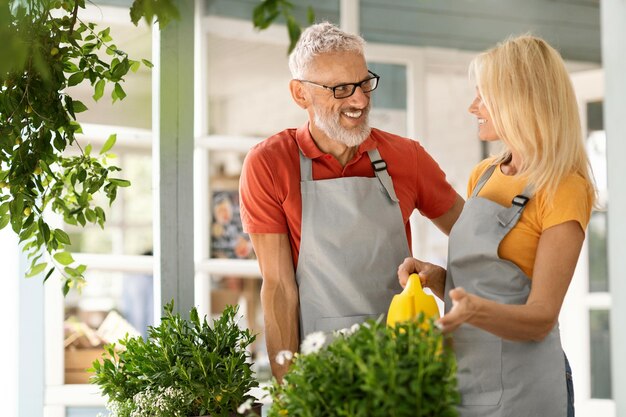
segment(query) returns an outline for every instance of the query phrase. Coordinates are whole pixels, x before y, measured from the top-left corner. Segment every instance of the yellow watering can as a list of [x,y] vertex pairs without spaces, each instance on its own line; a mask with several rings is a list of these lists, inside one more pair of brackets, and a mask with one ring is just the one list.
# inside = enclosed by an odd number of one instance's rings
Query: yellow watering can
[[409,276],[407,283],[404,289],[401,293],[394,296],[389,307],[387,318],[387,325],[393,327],[396,323],[413,319],[417,317],[420,312],[423,312],[426,318],[434,317],[439,318],[439,311],[434,297],[425,293],[422,288],[420,279],[418,275],[414,273]]

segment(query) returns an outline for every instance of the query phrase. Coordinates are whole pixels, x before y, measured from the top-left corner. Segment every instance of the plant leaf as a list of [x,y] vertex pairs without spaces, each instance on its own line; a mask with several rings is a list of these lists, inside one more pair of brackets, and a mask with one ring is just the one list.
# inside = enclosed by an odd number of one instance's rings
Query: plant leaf
[[58,262],[63,265],[69,265],[74,262],[74,260],[72,256],[69,252],[58,252],[53,255],[54,259]]
[[93,97],[94,100],[97,101],[102,97],[104,93],[105,81],[103,78],[96,83],[95,87],[95,91]]
[[70,245],[71,241],[68,234],[64,231],[60,229],[56,228],[53,233],[56,238],[59,242],[64,244],[66,245]]
[[99,153],[100,155],[104,154],[110,150],[114,145],[116,142],[117,137],[116,134],[111,134],[103,146]]
[[77,100],[73,100],[72,103],[72,107],[74,112],[76,113],[80,113],[85,111],[89,109],[82,103],[83,102]]
[[32,267],[28,273],[26,274],[26,278],[30,278],[35,276],[39,274],[44,271],[47,266],[47,262],[43,262],[36,265]]

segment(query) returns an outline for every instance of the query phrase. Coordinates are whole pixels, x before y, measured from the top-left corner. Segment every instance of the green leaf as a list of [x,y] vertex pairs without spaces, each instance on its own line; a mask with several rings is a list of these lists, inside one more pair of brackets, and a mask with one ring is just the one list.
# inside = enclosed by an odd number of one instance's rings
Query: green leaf
[[72,103],[72,107],[74,112],[76,113],[80,113],[85,111],[89,109],[82,103],[83,102],[77,100],[73,100]]
[[74,86],[79,84],[80,83],[84,80],[84,73],[82,72],[76,72],[68,78],[67,86]]
[[142,59],[141,62],[146,66],[149,68],[153,68],[154,66],[152,62],[148,60],[144,59]]
[[8,222],[9,223],[11,216],[7,213],[0,215],[0,230],[7,226]]
[[69,265],[74,262],[74,260],[72,256],[69,252],[58,252],[53,255],[54,259],[58,262],[63,265]]
[[104,228],[104,223],[106,220],[106,216],[104,210],[100,207],[95,207],[95,211],[96,215],[98,218],[98,224],[102,227],[100,228]]
[[67,296],[68,293],[71,288],[71,281],[68,279],[66,279],[63,284],[63,286],[62,291],[64,296]]
[[126,93],[125,92],[119,83],[115,83],[114,90],[116,94],[117,98],[118,98],[121,100],[122,100],[126,97]]
[[26,278],[29,278],[39,274],[44,271],[47,266],[47,262],[43,262],[36,265],[31,268],[30,271],[26,274]]
[[86,224],[86,222],[84,214],[81,212],[79,212],[76,216],[77,221],[84,227]]
[[312,25],[315,21],[315,13],[313,8],[311,7],[313,6],[309,6],[307,9],[307,21],[309,25]]
[[93,223],[95,223],[96,219],[96,215],[95,212],[91,209],[87,208],[85,211],[85,216],[88,222]]
[[139,69],[141,64],[140,61],[131,61],[131,63],[130,68],[133,73],[136,73]]
[[90,156],[92,150],[92,146],[93,145],[89,144],[85,147],[84,153],[86,154],[84,155]]
[[70,245],[71,241],[68,234],[64,231],[58,228],[54,230],[53,234],[58,241],[66,245]]
[[111,134],[103,146],[99,153],[100,155],[104,154],[110,150],[114,145],[116,142],[116,138],[117,140],[116,134]]
[[54,271],[55,269],[53,268],[55,267],[51,268],[50,269],[45,276],[44,281],[43,279],[44,284],[50,277]]
[[131,182],[127,180],[122,179],[110,178],[109,181],[110,182],[120,187],[127,187],[131,185]]
[[94,100],[97,101],[103,96],[105,84],[106,83],[104,79],[100,79],[96,84],[95,87],[95,91],[93,97]]
[[289,35],[290,40],[289,53],[294,49],[297,42],[301,34],[301,29],[299,25],[291,15],[287,19],[287,27]]
[[117,49],[116,45],[112,44],[107,47],[105,51],[107,55],[115,56],[117,53]]

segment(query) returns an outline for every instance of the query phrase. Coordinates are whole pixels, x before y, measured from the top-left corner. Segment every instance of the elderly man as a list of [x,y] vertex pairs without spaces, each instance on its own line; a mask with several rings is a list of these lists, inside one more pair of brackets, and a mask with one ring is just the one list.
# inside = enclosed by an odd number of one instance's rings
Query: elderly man
[[368,120],[371,93],[378,87],[380,77],[368,70],[364,55],[364,41],[361,37],[344,32],[330,23],[319,23],[305,30],[289,58],[289,65],[293,78],[288,86],[295,103],[308,112],[308,122],[299,128],[285,130],[265,140],[251,150],[245,161],[240,182],[241,212],[244,230],[249,233],[257,255],[263,279],[261,294],[265,323],[265,336],[273,373],[280,381],[287,368],[274,360],[280,350],[297,351],[300,339],[315,331],[331,332],[385,314],[393,295],[401,290],[396,274],[398,265],[410,254],[410,234],[409,217],[416,208],[447,235],[463,207],[463,200],[446,181],[444,173],[418,142],[369,127]]

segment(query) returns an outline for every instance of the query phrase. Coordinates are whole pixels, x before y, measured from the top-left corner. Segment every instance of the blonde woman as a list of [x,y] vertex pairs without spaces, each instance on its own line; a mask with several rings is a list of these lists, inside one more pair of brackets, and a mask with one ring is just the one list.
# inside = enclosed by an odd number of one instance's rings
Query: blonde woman
[[560,55],[542,39],[526,35],[508,40],[478,56],[471,65],[470,72],[476,82],[476,96],[468,110],[477,118],[480,141],[501,141],[505,148],[501,154],[483,161],[474,168],[468,186],[468,200],[450,235],[447,271],[440,267],[408,257],[398,268],[399,281],[404,285],[410,272],[419,272],[423,284],[445,301],[445,315],[438,321],[444,332],[452,332],[458,361],[458,381],[462,399],[460,407],[461,416],[516,416],[568,417],[574,415],[571,373],[560,343],[558,316],[581,250],[595,195],[583,142],[574,91]]

